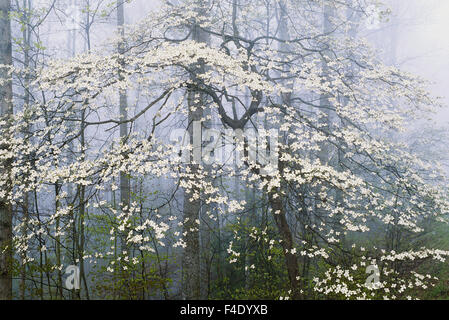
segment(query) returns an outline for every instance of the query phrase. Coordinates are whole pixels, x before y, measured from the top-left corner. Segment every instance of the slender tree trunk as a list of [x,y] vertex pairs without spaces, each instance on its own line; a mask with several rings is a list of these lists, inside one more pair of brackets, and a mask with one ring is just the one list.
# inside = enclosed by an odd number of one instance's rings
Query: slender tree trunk
[[[326,131],[330,131],[330,124],[332,115],[329,108],[330,104],[328,94],[321,94],[320,99],[320,111],[322,112],[322,116],[319,120],[322,125],[322,129]],[[323,7],[323,33],[329,36],[330,38],[330,34],[333,30],[333,26],[332,19],[334,15],[334,9],[331,3],[324,2]],[[318,156],[322,164],[327,165],[330,160],[330,147],[328,143],[324,142],[320,144],[320,150]],[[327,50],[323,50],[323,54],[322,63],[323,72],[324,77],[327,77],[329,71],[327,59],[330,59],[331,52]]]
[[[29,14],[31,10],[31,0],[23,0],[22,10],[23,10],[22,22],[26,25],[22,32],[24,48],[23,47],[24,55],[24,67],[27,69],[30,65],[31,32]],[[29,209],[30,199],[31,193],[27,192],[24,196],[23,205],[23,216],[24,226],[22,232],[23,237],[27,238],[27,231],[29,216]],[[20,297],[22,301],[25,299],[26,291],[26,265],[23,265],[21,269]],[[29,104],[30,100],[29,88],[30,78],[26,73],[24,81],[25,85],[24,100],[24,105],[26,108]],[[26,129],[26,135],[31,129],[30,124]],[[21,258],[25,260],[26,252],[24,252]]]
[[[281,188],[277,188],[268,193],[268,198],[274,219],[282,240],[282,244],[291,290],[292,288],[291,298],[297,299],[301,298],[298,275],[299,277],[299,268],[296,254],[292,252],[294,245],[292,234],[287,221],[285,209],[283,202],[283,197],[281,194]],[[279,171],[282,172],[285,164],[281,161],[279,163]]]
[[[60,217],[56,218],[56,233],[59,233],[55,237],[55,245],[56,263],[58,267],[62,264],[61,263],[61,238],[59,234],[60,223]],[[63,298],[62,277],[62,273],[60,269],[58,268],[57,273],[57,288],[56,297],[61,299]],[[55,194],[56,198],[55,205],[55,210],[56,214],[59,211],[60,207],[60,203],[59,196],[61,187],[59,183],[55,183],[54,188],[55,186]]]
[[[199,230],[200,225],[196,222],[200,220],[201,200],[198,199],[191,201],[191,193],[185,193],[184,198],[183,213],[185,222],[183,227],[184,239],[186,246],[183,256],[182,276],[183,280],[183,298],[188,299],[201,299],[201,272]],[[188,107],[189,109],[188,118],[190,141],[191,145],[195,146],[194,140],[199,139],[201,145],[202,138],[201,131],[194,127],[194,122],[200,120],[203,116],[203,107],[205,103],[204,95],[189,88],[188,95]],[[192,32],[192,39],[198,42],[208,43],[208,35],[194,24]],[[193,177],[198,170],[198,164],[189,164],[192,175]],[[200,65],[196,70],[198,74],[205,72],[204,65]],[[201,154],[202,151],[194,148],[193,153],[198,152]],[[196,192],[201,192],[194,187],[191,191]],[[198,3],[204,4],[208,1],[198,1]],[[198,97],[199,102],[195,102]]]
[[[79,241],[77,238],[78,248],[78,254],[80,275],[79,275],[84,288],[86,299],[89,300],[89,288],[87,282],[85,271],[84,251],[85,249],[85,218],[87,214],[86,203],[86,187],[83,185],[79,185],[78,189],[79,195]],[[80,140],[80,152],[84,160],[85,157],[86,143],[85,139],[86,129],[86,113],[84,108],[80,114],[81,121]],[[90,14],[89,10],[86,10],[86,27],[85,31],[86,39],[86,44],[88,53],[92,52],[91,51],[90,36]],[[90,101],[86,99],[84,102],[84,106],[88,106]],[[81,299],[81,287],[78,294]],[[91,6],[89,0],[87,3],[87,7]]]
[[[299,272],[298,260],[296,254],[291,251],[295,248],[293,239],[292,232],[288,223],[286,207],[283,202],[282,187],[274,190],[268,194],[268,200],[272,209],[272,213],[281,237],[283,250],[290,286],[292,290],[291,297],[294,299],[300,299]],[[279,32],[280,36],[283,40],[288,41],[289,37],[287,10],[287,5],[286,1],[279,1]],[[282,104],[291,105],[291,94],[283,94],[280,98]],[[281,52],[287,52],[291,49],[287,43],[281,43],[279,48]],[[281,161],[279,161],[278,166],[279,172],[282,174],[285,164]],[[281,137],[283,145],[289,144],[285,136]],[[286,73],[288,70],[284,68]],[[287,83],[283,85],[289,86]]]
[[[12,299],[12,273],[11,269],[12,257],[12,207],[5,198],[0,198],[0,300],[8,300]],[[0,64],[10,66],[12,66],[11,22],[9,16],[11,8],[10,0],[0,0]],[[12,81],[6,81],[0,87],[0,118],[7,118],[12,115],[13,111],[12,100]],[[9,175],[9,163],[0,163],[1,174]],[[0,77],[7,77],[6,71],[3,67],[0,71]],[[6,126],[2,130],[3,135],[7,134],[8,119]],[[7,185],[2,187],[8,190],[2,190],[8,193],[10,186]],[[9,148],[6,146],[0,146],[2,148]],[[0,137],[5,139],[6,137]]]
[[[85,186],[81,184],[78,189],[79,195],[79,239],[74,240],[78,242],[78,254],[80,273],[80,278],[84,287],[86,297],[89,301],[89,290],[85,273],[84,251],[85,249],[85,217],[87,213],[85,202],[86,195]],[[86,145],[85,140],[85,113],[84,109],[81,113],[81,154],[85,157],[85,149]],[[79,291],[79,298],[81,298],[81,291]],[[88,104],[88,102],[85,103]]]
[[[191,194],[194,192],[201,192],[194,187],[193,187],[190,193],[185,192],[184,197],[183,211],[184,219],[183,231],[186,247],[183,256],[183,297],[188,300],[199,299],[201,291],[200,280],[200,254],[199,231],[199,226],[198,222],[201,208],[201,201],[199,198],[191,201]],[[198,131],[193,129],[194,121],[198,121],[202,116],[202,109],[197,107],[196,111],[189,111],[188,120],[190,125],[188,131],[191,139],[190,143],[193,145],[194,135],[200,134]],[[188,101],[189,109],[194,106],[195,92],[189,90],[188,95]],[[198,173],[198,164],[189,164],[190,169],[193,177],[197,171]]]
[[[120,172],[120,199],[122,211],[125,212],[129,210],[130,198],[130,180],[128,174],[125,172]],[[125,0],[119,0],[117,10],[117,25],[122,39],[118,46],[118,51],[120,55],[123,55],[125,50],[124,43],[124,6]],[[127,90],[120,90],[119,95],[119,100],[120,108],[119,106],[120,118],[121,121],[127,120],[128,117],[127,112],[128,105],[127,96]],[[128,135],[128,127],[127,123],[120,123],[120,133],[121,143],[126,144],[126,138]],[[121,253],[127,251],[126,236],[123,235],[121,238]],[[119,77],[121,81],[123,78],[121,71],[119,71]],[[128,282],[125,280],[125,289],[128,285]],[[123,65],[123,61],[121,58],[120,64]]]
[[[127,174],[122,172],[120,175],[120,199],[124,207],[129,205],[129,192],[130,188],[129,183],[129,179]],[[120,54],[124,54],[124,0],[118,0],[118,11],[117,15],[119,31],[123,40],[119,45],[118,50]],[[127,90],[121,90],[119,99],[120,107],[120,120],[127,120],[128,115],[127,114],[128,103],[127,100]],[[120,123],[120,136],[122,139],[123,144],[128,134],[128,127],[127,123]],[[123,78],[120,72],[120,79],[124,79]]]

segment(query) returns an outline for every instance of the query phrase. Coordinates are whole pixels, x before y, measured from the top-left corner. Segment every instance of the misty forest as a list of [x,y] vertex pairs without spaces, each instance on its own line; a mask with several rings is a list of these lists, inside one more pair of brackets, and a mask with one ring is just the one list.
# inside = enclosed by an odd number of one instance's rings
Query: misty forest
[[449,299],[449,113],[447,100],[449,44],[447,40],[449,2],[431,0],[0,0],[0,300],[268,300]]

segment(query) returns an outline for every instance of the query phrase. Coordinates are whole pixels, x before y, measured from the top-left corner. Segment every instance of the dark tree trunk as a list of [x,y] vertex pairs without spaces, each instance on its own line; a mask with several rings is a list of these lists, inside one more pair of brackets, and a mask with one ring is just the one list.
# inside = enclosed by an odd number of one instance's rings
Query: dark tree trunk
[[[183,217],[185,222],[183,227],[184,239],[186,246],[183,256],[182,266],[183,290],[183,298],[188,299],[201,299],[201,257],[199,224],[196,222],[200,219],[201,203],[200,199],[190,201],[192,193],[184,193]],[[190,143],[194,148],[193,153],[198,153],[201,155],[201,149],[196,151],[195,145],[198,145],[193,141],[198,139],[201,146],[201,131],[194,128],[194,122],[198,121],[203,117],[204,113],[202,108],[206,102],[205,94],[197,91],[194,89],[188,89],[188,105],[189,109],[188,118],[188,130],[190,137]],[[208,35],[196,25],[192,25],[192,39],[198,42],[208,43]],[[193,73],[200,74],[205,72],[204,64],[200,61]],[[198,164],[189,163],[192,176],[195,177],[198,170]],[[193,156],[190,160],[198,160],[202,156]],[[194,187],[191,191],[196,192],[201,192]],[[198,96],[200,97],[199,102],[195,102]],[[195,111],[191,110],[195,107]]]

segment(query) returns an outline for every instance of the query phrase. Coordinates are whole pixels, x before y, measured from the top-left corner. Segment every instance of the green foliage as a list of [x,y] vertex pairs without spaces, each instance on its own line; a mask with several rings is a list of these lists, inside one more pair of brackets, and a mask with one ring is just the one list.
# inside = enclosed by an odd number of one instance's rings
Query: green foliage
[[[242,221],[229,225],[227,230],[232,234],[236,235],[233,242],[233,250],[241,253],[235,263],[228,263],[225,267],[225,276],[214,283],[212,292],[214,293],[212,299],[228,299],[247,300],[268,299],[272,300],[277,299],[281,296],[286,296],[289,286],[288,277],[285,268],[285,262],[281,247],[278,245],[272,245],[265,239],[274,239],[276,230],[273,226],[257,227],[253,226],[249,220],[242,220]],[[232,260],[232,256],[227,260]]]

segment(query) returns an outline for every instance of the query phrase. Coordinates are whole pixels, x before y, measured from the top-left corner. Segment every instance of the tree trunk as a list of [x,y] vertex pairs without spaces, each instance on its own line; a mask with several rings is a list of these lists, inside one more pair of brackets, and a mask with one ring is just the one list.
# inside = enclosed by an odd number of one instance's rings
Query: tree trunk
[[[291,297],[294,299],[300,299],[300,289],[298,277],[299,275],[299,268],[296,254],[292,252],[294,245],[292,233],[287,218],[287,211],[282,201],[281,188],[269,193],[268,198],[276,224],[282,240],[282,244],[289,280],[292,291]],[[279,1],[279,34],[282,40],[288,41],[289,39],[287,4],[285,1]],[[291,105],[291,94],[290,93],[281,95],[280,100],[282,104]],[[279,50],[282,52],[290,52],[290,46],[285,42],[280,43]],[[283,171],[284,165],[283,161],[279,161],[278,168],[281,175]],[[287,136],[284,134],[281,138],[284,145],[288,145]],[[288,83],[284,83],[284,86],[291,87]],[[284,72],[287,72],[288,70],[284,68]]]
[[[31,0],[23,0],[22,7],[23,12],[22,21],[26,26],[22,32],[24,48],[23,47],[24,55],[24,67],[28,68],[30,65],[31,31],[30,24],[29,12],[31,12]],[[26,238],[27,236],[27,228],[29,219],[30,203],[30,199],[32,195],[29,191],[24,196],[22,209],[23,213],[23,218],[24,226],[22,230],[22,236]],[[21,300],[25,300],[26,290],[26,265],[21,266],[20,298]],[[30,94],[28,90],[25,90],[24,95],[24,106],[27,107],[30,101]],[[30,83],[30,78],[28,74],[24,78],[25,87],[28,88]],[[31,125],[26,127],[26,132],[31,132]],[[24,252],[21,258],[25,260],[26,252]]]
[[[11,272],[12,252],[12,207],[3,197],[0,201],[0,300],[8,300],[12,299],[12,276]],[[9,15],[11,8],[10,0],[0,0],[0,64],[7,65],[12,65],[11,25]],[[7,118],[12,115],[13,111],[12,100],[12,81],[6,81],[0,87],[0,118]],[[8,175],[10,163],[2,163],[0,166],[1,173]],[[6,134],[9,121],[7,121],[6,127],[2,127],[3,139],[8,138],[4,136]],[[7,77],[7,72],[3,67],[0,71],[0,77]],[[2,188],[11,188],[8,184]],[[0,146],[3,148],[9,148],[6,146]],[[6,247],[8,250],[3,251]],[[10,190],[2,190],[7,192]]]
[[[129,210],[130,200],[130,180],[128,174],[125,172],[120,172],[120,199],[121,207],[123,212],[127,212]],[[121,36],[121,40],[118,46],[118,51],[120,55],[123,55],[125,50],[124,41],[124,0],[119,0],[117,10],[117,25]],[[127,96],[127,91],[122,89],[119,93],[119,104],[120,120],[124,121],[128,119],[127,112],[128,105]],[[126,122],[120,124],[120,133],[121,143],[124,144],[126,143],[126,139],[128,135],[128,126]],[[126,239],[126,235],[121,235],[121,253],[127,251]],[[124,78],[119,70],[119,79],[121,80]],[[124,287],[127,288],[129,283],[126,280]],[[123,64],[123,60],[121,58],[120,64]]]
[[[282,199],[281,188],[277,188],[269,192],[268,197],[273,216],[282,240],[282,245],[289,279],[291,290],[292,288],[291,296],[293,299],[297,299],[301,298],[298,275],[299,277],[299,268],[296,254],[291,251],[294,247],[292,234],[286,218],[286,214]],[[279,160],[279,172],[283,173],[284,163]]]
[[[118,11],[117,15],[119,31],[121,35],[122,41],[119,45],[118,50],[120,55],[124,54],[124,0],[118,0]],[[129,183],[129,178],[127,174],[122,172],[120,175],[120,187],[121,201],[124,207],[129,206],[129,196],[130,188]],[[120,107],[120,120],[122,121],[127,120],[127,110],[128,106],[127,97],[127,90],[121,90],[119,99]],[[128,134],[128,127],[127,123],[120,123],[120,136],[124,144],[126,138]],[[120,74],[120,80],[122,77]]]

